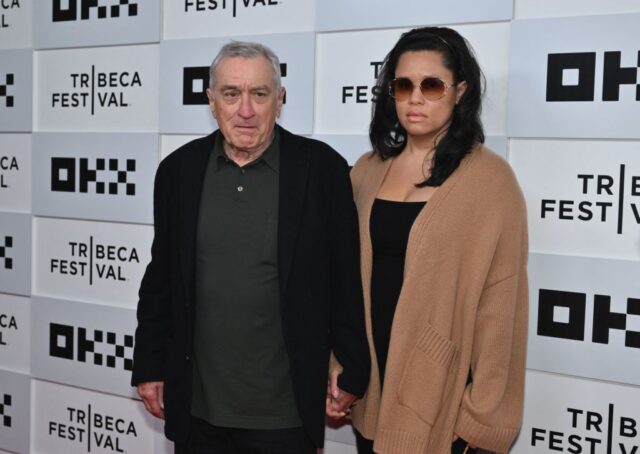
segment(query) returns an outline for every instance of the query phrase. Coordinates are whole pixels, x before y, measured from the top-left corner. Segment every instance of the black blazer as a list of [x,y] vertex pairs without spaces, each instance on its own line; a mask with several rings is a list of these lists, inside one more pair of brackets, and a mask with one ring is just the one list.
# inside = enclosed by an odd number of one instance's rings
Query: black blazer
[[[362,397],[368,384],[370,362],[365,332],[359,262],[359,245],[356,210],[353,201],[347,163],[338,153],[322,142],[294,135],[278,126],[280,135],[278,258],[283,335],[289,359],[297,408],[308,434],[318,447],[323,446],[325,402],[329,356],[332,350],[344,368],[340,381],[341,389]],[[184,442],[189,434],[193,372],[194,266],[195,242],[201,191],[207,162],[213,149],[216,131],[209,136],[195,140],[181,147],[161,162],[156,174],[154,196],[154,236],[150,262],[141,283],[137,313],[138,323],[135,340],[132,386],[149,381],[163,381],[167,438]]]

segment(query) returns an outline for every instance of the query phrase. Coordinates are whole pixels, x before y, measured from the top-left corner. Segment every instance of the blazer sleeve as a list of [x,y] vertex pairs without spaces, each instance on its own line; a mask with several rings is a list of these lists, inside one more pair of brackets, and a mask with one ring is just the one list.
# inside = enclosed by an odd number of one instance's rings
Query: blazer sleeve
[[147,267],[140,286],[137,310],[137,318],[138,324],[135,335],[134,360],[131,383],[134,386],[144,382],[164,380],[165,349],[170,336],[171,305],[169,233],[170,205],[169,201],[172,179],[169,173],[169,159],[165,159],[160,165],[156,173],[154,188],[154,237],[151,249],[151,260]]
[[332,284],[331,319],[330,325],[333,354],[343,369],[338,381],[339,388],[359,397],[363,396],[368,385],[370,370],[370,360],[365,328],[362,286],[360,277],[358,219],[354,202],[348,167],[344,160],[340,159],[339,163],[334,166],[332,182],[331,207],[329,224],[331,239],[331,280]]
[[507,200],[503,209],[503,223],[486,283],[481,295],[477,310],[471,361],[472,381],[465,389],[454,432],[471,444],[498,453],[507,453],[519,430],[522,421],[528,317],[528,288],[526,264],[528,253],[526,210],[523,197],[514,178],[514,184],[504,193]]

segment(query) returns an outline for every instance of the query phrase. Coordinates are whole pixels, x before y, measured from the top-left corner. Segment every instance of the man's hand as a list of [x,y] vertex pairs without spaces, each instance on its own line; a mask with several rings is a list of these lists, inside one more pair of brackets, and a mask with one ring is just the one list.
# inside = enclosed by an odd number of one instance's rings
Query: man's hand
[[139,395],[142,399],[145,407],[147,411],[157,418],[164,419],[164,394],[163,390],[164,386],[164,382],[148,382],[142,383],[137,386],[137,390]]
[[331,370],[328,386],[326,402],[326,415],[333,419],[338,419],[342,418],[348,414],[350,408],[357,398],[356,396],[340,389],[337,383],[340,372],[337,368],[336,370]]

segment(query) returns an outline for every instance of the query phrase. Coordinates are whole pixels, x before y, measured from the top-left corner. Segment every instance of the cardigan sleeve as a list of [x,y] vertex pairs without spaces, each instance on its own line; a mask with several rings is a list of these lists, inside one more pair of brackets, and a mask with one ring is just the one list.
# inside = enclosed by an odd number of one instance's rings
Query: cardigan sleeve
[[471,359],[472,382],[468,384],[464,392],[454,431],[471,444],[497,453],[507,453],[516,436],[522,421],[528,316],[528,289],[526,265],[528,250],[526,210],[521,193],[516,185],[508,203],[511,208],[506,211],[487,280],[478,304]]
[[140,286],[137,313],[138,325],[135,334],[134,359],[131,382],[133,386],[146,382],[163,380],[165,363],[165,346],[170,335],[171,308],[170,303],[170,267],[171,261],[169,257],[169,225],[170,211],[168,201],[172,191],[170,186],[173,178],[169,175],[171,159],[165,159],[160,165],[156,173],[154,189],[154,237],[151,249],[151,260],[147,267]]

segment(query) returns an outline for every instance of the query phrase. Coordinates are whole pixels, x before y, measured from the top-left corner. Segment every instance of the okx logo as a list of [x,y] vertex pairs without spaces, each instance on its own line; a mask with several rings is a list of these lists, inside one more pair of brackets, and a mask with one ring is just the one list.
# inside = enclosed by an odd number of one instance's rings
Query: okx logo
[[78,192],[83,193],[94,192],[98,194],[108,194],[112,195],[125,194],[129,196],[135,196],[135,183],[129,182],[128,178],[136,169],[136,162],[133,158],[124,160],[99,158],[90,164],[89,158],[51,157],[51,190],[55,192]]
[[0,403],[0,416],[2,419],[2,425],[5,427],[12,427],[12,418],[9,413],[9,408],[12,404],[12,396],[8,394],[3,394],[2,400]]
[[64,22],[82,20],[87,20],[93,17],[100,19],[111,18],[117,18],[121,16],[137,16],[138,12],[138,4],[129,0],[118,0],[110,2],[102,0],[67,0],[63,2],[62,0],[53,0],[52,18],[53,22]]
[[592,343],[609,344],[611,330],[620,330],[624,332],[625,338],[625,347],[640,348],[640,332],[627,329],[629,318],[640,315],[640,298],[627,298],[626,312],[620,313],[611,311],[611,297],[607,295],[594,295],[593,302],[593,318],[590,322],[586,320],[587,295],[583,293],[545,289],[539,289],[537,335],[542,336],[581,341],[585,341],[585,328],[588,322],[592,325]]
[[13,259],[9,256],[9,251],[13,246],[13,236],[4,236],[3,241],[0,246],[0,265],[5,269],[13,269]]
[[13,73],[7,73],[4,78],[4,82],[0,81],[0,105],[4,104],[5,107],[14,107],[14,96],[9,94],[10,87],[14,85],[14,79],[15,77]]
[[258,7],[277,6],[280,2],[277,0],[184,0],[184,8],[185,12],[201,12],[221,10],[225,10],[231,7],[233,17],[237,17],[238,9],[242,8],[246,9]]
[[[585,173],[576,175],[582,197],[578,199],[564,199],[546,198],[541,200],[541,209],[540,214],[542,219],[556,219],[564,221],[593,222],[615,222],[617,226],[617,234],[623,234],[623,222],[625,214],[632,216],[636,223],[640,225],[640,204],[631,197],[640,197],[640,176],[632,175],[627,175],[625,165],[621,163],[618,175],[598,174]],[[625,192],[625,181],[630,180],[630,191]]]
[[[581,101],[583,102],[594,101],[597,93],[595,84],[596,78],[596,60],[597,54],[593,52],[586,52],[582,53],[554,53],[548,55],[547,70],[547,80],[546,101],[553,102]],[[621,63],[623,52],[617,51],[604,52],[604,63],[602,76],[601,101],[620,101],[620,86],[627,85],[635,86],[635,100],[640,102],[640,86],[637,76],[640,65],[640,50],[635,57],[636,65],[629,67],[623,67]]]
[[[49,352],[50,356],[58,358],[112,368],[119,368],[131,372],[133,363],[132,354],[134,340],[132,335],[126,335],[118,336],[115,332],[105,332],[101,330],[93,330],[93,335],[89,336],[87,328],[54,323],[50,323]],[[121,341],[117,341],[119,336]]]
[[[208,99],[206,91],[209,85],[209,66],[199,66],[195,67],[187,67],[183,68],[183,105],[204,105],[208,104]],[[287,63],[280,63],[280,71],[283,78],[287,76]],[[284,101],[286,104],[286,94]]]
[[104,244],[94,241],[94,237],[90,236],[88,242],[76,241],[68,242],[70,256],[63,258],[51,258],[50,263],[49,273],[85,278],[91,286],[96,279],[111,281],[127,281],[125,265],[132,263],[140,264],[137,248],[112,244]]

